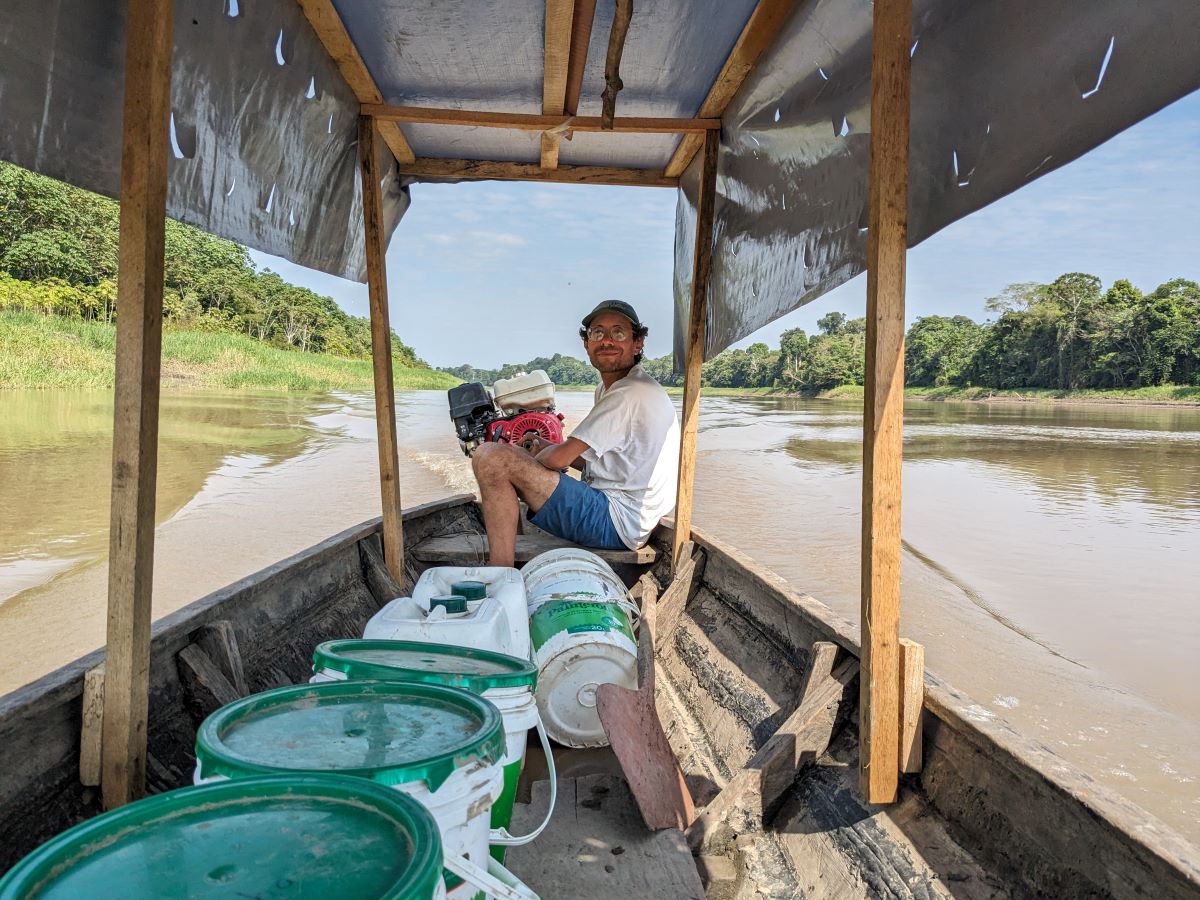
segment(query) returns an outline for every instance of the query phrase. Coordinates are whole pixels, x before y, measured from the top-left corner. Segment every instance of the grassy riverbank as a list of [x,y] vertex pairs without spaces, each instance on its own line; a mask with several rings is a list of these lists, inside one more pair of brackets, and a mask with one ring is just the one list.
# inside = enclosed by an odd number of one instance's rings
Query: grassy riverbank
[[[326,390],[370,390],[373,386],[371,361],[283,350],[238,334],[166,329],[163,338],[162,378],[165,387],[209,387],[310,392]],[[0,388],[105,388],[113,385],[115,326],[22,312],[0,312]],[[446,389],[458,383],[452,376],[428,369],[395,367],[396,390]]]

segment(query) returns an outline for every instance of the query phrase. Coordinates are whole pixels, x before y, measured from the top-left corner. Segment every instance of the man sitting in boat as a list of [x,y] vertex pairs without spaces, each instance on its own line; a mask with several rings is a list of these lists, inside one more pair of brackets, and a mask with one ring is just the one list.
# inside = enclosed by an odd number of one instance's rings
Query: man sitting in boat
[[[491,566],[513,566],[520,500],[529,506],[529,521],[546,531],[585,547],[605,549],[636,549],[644,544],[660,518],[675,507],[680,425],[666,391],[640,367],[647,330],[630,304],[615,299],[602,302],[582,320],[580,332],[589,360],[601,375],[593,408],[562,445],[535,443],[528,449],[502,443],[485,443],[476,449],[472,461],[489,541]],[[583,471],[582,481],[566,474],[568,466]]]

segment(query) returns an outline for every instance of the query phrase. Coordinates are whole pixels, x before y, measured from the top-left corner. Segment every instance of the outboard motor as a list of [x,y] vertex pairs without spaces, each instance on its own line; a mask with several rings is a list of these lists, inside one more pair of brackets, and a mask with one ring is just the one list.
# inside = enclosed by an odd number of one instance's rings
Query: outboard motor
[[461,446],[469,457],[482,442],[502,442],[527,446],[531,439],[538,438],[543,442],[560,444],[564,440],[562,423],[563,415],[555,412],[553,384],[544,370],[536,370],[530,374],[522,372],[509,379],[498,379],[494,386],[495,397],[480,383],[467,383],[448,390],[449,411]]

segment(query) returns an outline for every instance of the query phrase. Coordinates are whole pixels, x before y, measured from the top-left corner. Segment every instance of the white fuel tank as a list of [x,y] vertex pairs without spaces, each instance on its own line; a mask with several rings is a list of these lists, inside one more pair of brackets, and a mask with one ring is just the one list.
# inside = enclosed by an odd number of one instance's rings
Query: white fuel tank
[[493,386],[493,392],[495,403],[506,415],[523,410],[554,408],[554,386],[545,370],[539,369],[529,373],[521,372],[510,378],[497,380]]

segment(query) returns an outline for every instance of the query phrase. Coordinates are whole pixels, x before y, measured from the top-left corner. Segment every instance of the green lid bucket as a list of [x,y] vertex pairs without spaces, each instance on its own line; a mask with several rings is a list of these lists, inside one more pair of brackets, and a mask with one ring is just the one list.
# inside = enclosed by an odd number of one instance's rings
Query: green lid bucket
[[459,595],[465,597],[468,602],[480,601],[486,598],[486,591],[487,585],[483,582],[478,581],[464,580],[452,584],[450,590],[452,594]]
[[434,818],[416,801],[401,792],[358,779],[327,775],[293,775],[249,778],[179,789],[138,801],[75,826],[29,854],[0,880],[1,900],[95,897],[150,898],[262,897],[283,898],[348,897],[429,900],[442,876],[442,845]]
[[326,641],[315,648],[313,659],[313,671],[331,670],[343,673],[348,680],[369,679],[441,685],[462,688],[478,695],[495,688],[535,687],[538,669],[531,662],[495,652],[457,646],[407,641],[359,639]]
[[501,714],[491,702],[466,691],[434,685],[351,681],[280,687],[233,702],[207,717],[196,737],[196,755],[201,778],[223,776],[231,778],[287,772],[329,772],[366,778],[387,786],[423,782],[435,792],[457,768],[478,761],[488,764],[501,762],[506,745]]

